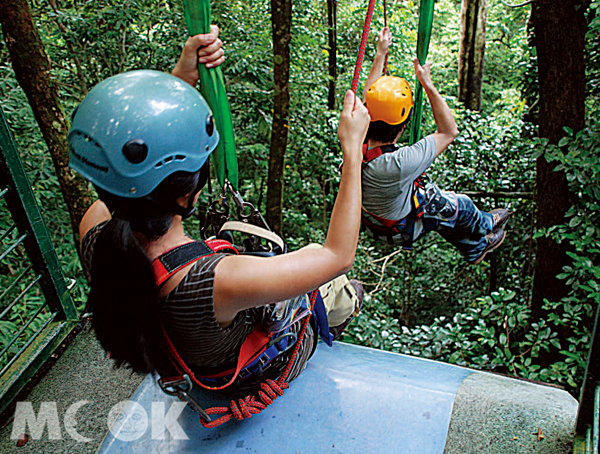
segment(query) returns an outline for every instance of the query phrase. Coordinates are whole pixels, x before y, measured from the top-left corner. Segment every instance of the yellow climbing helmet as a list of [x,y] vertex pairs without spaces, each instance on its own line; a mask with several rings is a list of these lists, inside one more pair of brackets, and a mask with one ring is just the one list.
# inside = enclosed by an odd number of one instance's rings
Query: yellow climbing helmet
[[371,121],[376,121],[380,120],[392,125],[400,124],[407,119],[413,106],[412,93],[408,82],[402,78],[394,76],[383,76],[378,79],[369,87],[366,97],[366,105],[371,117]]

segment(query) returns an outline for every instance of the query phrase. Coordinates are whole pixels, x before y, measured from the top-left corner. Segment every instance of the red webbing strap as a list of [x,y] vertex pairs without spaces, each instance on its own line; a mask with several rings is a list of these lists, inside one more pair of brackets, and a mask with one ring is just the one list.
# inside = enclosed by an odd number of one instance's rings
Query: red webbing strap
[[[391,228],[395,226],[399,221],[400,220],[392,220],[378,216],[368,211],[363,207],[362,208],[362,216],[363,220],[366,220],[370,222],[368,218],[366,218],[365,214],[369,216],[386,228]],[[377,227],[381,228],[382,227],[376,225],[371,222],[375,227]]]
[[239,251],[229,242],[225,240],[219,239],[208,239],[210,240],[205,240],[205,244],[216,253],[224,251],[229,251],[239,256]]
[[359,52],[357,58],[351,89],[355,93],[356,93],[365,52],[371,23],[376,0],[370,0],[366,18],[365,23],[362,34],[361,43],[359,48]]
[[152,270],[157,287],[161,285],[172,276],[185,267],[203,258],[213,255],[216,251],[212,250],[207,244],[209,250],[206,254],[202,253],[202,255],[194,257],[188,257],[182,262],[177,263],[174,265],[170,264],[167,266],[162,262],[161,258],[165,257],[177,249],[181,249],[191,244],[189,242],[188,244],[175,246],[164,253],[159,257],[153,260],[151,264]]
[[239,254],[237,250],[232,244],[225,240],[215,239],[204,241],[204,243],[208,248],[207,253],[201,252],[202,255],[196,256],[189,256],[182,262],[174,264],[170,263],[167,267],[161,259],[177,249],[180,249],[191,244],[175,246],[167,251],[159,257],[153,260],[151,264],[155,280],[157,286],[161,285],[172,276],[185,267],[199,260],[213,255],[220,252],[227,252]]
[[[201,423],[205,428],[214,428],[234,418],[238,420],[249,418],[254,414],[258,414],[274,401],[277,397],[282,396],[289,385],[287,378],[293,367],[308,326],[311,317],[305,317],[302,324],[295,346],[288,363],[284,371],[277,381],[269,379],[259,385],[261,390],[257,392],[258,396],[248,396],[243,399],[239,399],[230,401],[229,407],[213,407],[205,410],[208,415],[224,414],[211,422],[206,422],[203,418],[199,418]],[[312,312],[318,292],[318,288],[310,294],[310,307]]]
[[380,147],[376,147],[371,149],[368,148],[368,144],[363,144],[363,156],[362,165],[366,164],[382,155],[383,153]]
[[[209,390],[221,390],[229,386],[234,382],[242,368],[253,360],[265,350],[270,338],[266,332],[256,329],[246,337],[245,341],[241,345],[236,368],[216,375],[226,375],[233,372],[232,378],[225,385],[212,387],[204,384],[199,380],[194,373],[180,356],[168,336],[163,325],[163,333],[167,350],[173,363],[177,370],[188,375],[198,385]],[[163,380],[168,381],[172,381],[177,377],[170,377]]]

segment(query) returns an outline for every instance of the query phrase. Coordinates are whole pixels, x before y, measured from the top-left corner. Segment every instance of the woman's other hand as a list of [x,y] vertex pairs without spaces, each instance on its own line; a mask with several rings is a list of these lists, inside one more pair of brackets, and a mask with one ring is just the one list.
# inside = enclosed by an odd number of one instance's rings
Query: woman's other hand
[[188,38],[185,44],[178,62],[171,74],[183,80],[193,86],[196,86],[199,78],[198,69],[198,63],[206,64],[206,68],[212,68],[222,64],[225,58],[222,46],[222,41],[218,38],[219,30],[216,25],[211,25],[211,31],[207,34],[199,34]]
[[345,95],[343,109],[341,113],[338,129],[338,135],[344,154],[344,162],[348,161],[353,162],[355,159],[362,163],[362,148],[370,121],[370,116],[367,109],[354,93],[349,89]]

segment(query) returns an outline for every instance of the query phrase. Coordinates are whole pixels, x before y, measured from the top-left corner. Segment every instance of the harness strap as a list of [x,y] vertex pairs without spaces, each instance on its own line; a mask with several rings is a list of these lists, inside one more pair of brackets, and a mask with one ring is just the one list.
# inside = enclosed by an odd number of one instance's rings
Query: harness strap
[[218,252],[223,252],[228,251],[236,254],[238,253],[231,243],[224,240],[210,240],[206,241],[196,241],[177,246],[169,250],[156,259],[152,263],[152,268],[157,286],[161,285],[173,275],[185,267],[205,257],[211,256]]
[[[302,324],[294,348],[287,365],[280,377],[275,381],[269,379],[260,384],[261,389],[256,396],[248,396],[243,399],[232,400],[228,407],[214,407],[206,409],[206,414],[211,415],[223,414],[215,420],[209,422],[200,417],[201,424],[207,428],[214,428],[232,419],[241,420],[245,418],[249,418],[254,414],[258,414],[274,401],[277,397],[283,395],[285,390],[290,386],[287,380],[294,364],[311,318],[307,317],[302,320]],[[310,294],[309,304],[312,311],[315,304],[318,293],[318,289]]]
[[[163,377],[158,381],[164,392],[176,395],[191,405],[201,415],[200,422],[207,428],[218,426],[233,418],[240,420],[261,412],[288,388],[287,378],[293,367],[307,329],[313,317],[308,316],[302,319],[298,335],[289,329],[279,332],[276,338],[264,330],[254,329],[242,343],[235,368],[205,377],[198,378],[181,357],[169,337],[161,321],[165,349],[178,376],[167,378]],[[261,389],[256,396],[250,396],[230,402],[230,407],[215,407],[204,410],[186,393],[191,389],[192,381],[203,388],[211,390],[220,390],[229,386],[239,377],[241,372],[248,371],[247,376],[259,371],[275,357],[292,349],[286,368],[277,381],[268,379],[260,384]],[[193,262],[221,251],[229,250],[237,254],[237,250],[226,240],[207,240],[188,243],[171,249],[153,261],[152,265],[156,280],[159,285],[179,270]],[[309,311],[312,315],[316,303],[324,307],[317,288],[311,293],[307,303]],[[210,386],[200,381],[200,379],[217,382],[219,386]],[[212,421],[209,415],[227,413]],[[229,380],[224,384],[220,384],[225,380]],[[187,386],[180,386],[185,382]]]
[[[241,345],[239,354],[237,364],[229,381],[225,384],[221,386],[209,386],[201,382],[187,365],[178,353],[168,336],[163,326],[163,333],[167,349],[174,365],[177,370],[190,376],[194,383],[208,390],[221,390],[231,385],[236,379],[241,371],[246,365],[254,360],[265,351],[270,340],[270,336],[266,332],[256,329],[249,334]],[[227,375],[233,371],[229,370],[210,377],[219,377]],[[168,378],[163,381],[170,381],[174,378]]]
[[283,252],[286,247],[282,238],[273,232],[263,228],[246,222],[236,221],[228,221],[224,223],[219,232],[220,233],[224,231],[236,231],[259,237],[269,241],[274,244],[280,247]]
[[394,152],[397,148],[397,146],[393,144],[385,145],[369,149],[368,144],[364,143],[363,146],[363,158],[362,163],[363,167],[371,161],[386,153]]

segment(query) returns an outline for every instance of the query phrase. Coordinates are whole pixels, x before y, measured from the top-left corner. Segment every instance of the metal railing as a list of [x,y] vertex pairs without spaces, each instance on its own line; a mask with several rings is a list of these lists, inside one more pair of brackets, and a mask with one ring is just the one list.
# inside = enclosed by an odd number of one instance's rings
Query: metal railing
[[0,108],[0,413],[8,405],[78,323],[78,316],[49,235],[17,151],[16,145],[3,113]]

